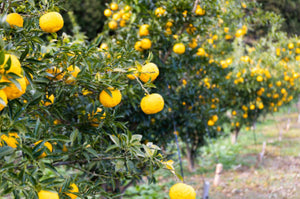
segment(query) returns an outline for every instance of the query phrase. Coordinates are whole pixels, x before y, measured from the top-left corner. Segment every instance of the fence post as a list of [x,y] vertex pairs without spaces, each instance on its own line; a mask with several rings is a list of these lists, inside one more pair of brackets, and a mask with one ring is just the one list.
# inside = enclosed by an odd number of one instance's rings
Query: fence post
[[203,188],[203,193],[202,198],[204,199],[208,199],[209,197],[209,190],[210,184],[207,180],[206,182],[205,180]]
[[215,187],[219,185],[220,184],[220,180],[221,176],[220,176],[223,169],[223,165],[220,163],[219,162],[216,166],[216,168],[214,180],[213,184]]

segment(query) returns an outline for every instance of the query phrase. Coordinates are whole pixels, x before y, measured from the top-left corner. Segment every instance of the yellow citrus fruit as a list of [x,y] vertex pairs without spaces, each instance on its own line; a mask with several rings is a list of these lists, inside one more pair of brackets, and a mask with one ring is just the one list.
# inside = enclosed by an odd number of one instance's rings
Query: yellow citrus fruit
[[146,50],[146,49],[150,49],[152,44],[150,39],[146,38],[145,38],[141,40],[141,47]]
[[104,50],[108,51],[109,49],[109,47],[107,43],[102,43],[100,46],[100,50]]
[[158,18],[159,17],[162,16],[165,12],[166,10],[162,7],[158,7],[157,9],[156,7],[155,14]]
[[125,11],[130,11],[131,9],[132,8],[128,5],[127,4],[124,8]]
[[170,188],[169,194],[170,198],[171,199],[196,199],[196,193],[193,187],[189,185],[182,183],[178,183],[174,185]]
[[44,106],[48,106],[54,103],[55,96],[52,94],[50,96],[46,95],[46,99],[48,100],[44,102],[43,100],[41,101]]
[[39,192],[38,191],[38,195],[39,199],[59,199],[59,197],[58,193],[48,191],[42,190]]
[[109,9],[105,9],[104,12],[104,14],[106,17],[110,17],[112,15],[112,11]]
[[7,97],[5,92],[2,90],[0,90],[0,98],[1,98],[3,102],[0,103],[0,111],[4,109],[4,107],[6,107],[8,100],[7,102]]
[[108,25],[111,30],[116,30],[118,26],[117,22],[113,20],[109,22]]
[[169,28],[173,26],[173,22],[172,21],[168,21],[166,24],[166,27]]
[[66,79],[66,83],[70,84],[74,82],[79,72],[81,71],[79,67],[75,66],[74,68],[72,65],[67,68],[68,72],[72,75]]
[[63,18],[60,13],[56,12],[50,12],[41,16],[39,20],[39,24],[41,28],[44,32],[50,33],[54,33],[58,31],[63,28],[64,22]]
[[232,38],[231,35],[225,35],[225,39],[228,40],[230,40]]
[[[70,192],[77,193],[79,192],[79,190],[76,184],[72,183],[70,186],[71,189],[67,190]],[[72,199],[76,199],[78,197],[74,194],[70,193],[64,193],[67,195]]]
[[156,93],[152,93],[154,94],[147,95],[144,97],[142,99],[140,103],[141,108],[144,113],[147,114],[154,114],[160,112],[164,107],[164,101],[163,97],[160,94]]
[[[54,151],[53,150],[52,144],[48,142],[45,142],[44,145],[45,146],[49,149],[50,152]],[[37,158],[42,158],[47,156],[46,152],[44,152]],[[33,144],[36,145],[42,142],[44,140],[40,140],[36,142]]]
[[6,18],[6,22],[12,27],[14,26],[23,27],[23,17],[17,13],[11,13],[9,14],[8,14]]
[[122,15],[122,19],[126,21],[128,21],[130,19],[131,15],[131,13],[125,13]]
[[234,109],[234,111],[232,111],[232,115],[235,116],[237,115],[237,113]]
[[294,44],[293,43],[289,43],[288,46],[289,49],[293,49],[294,48]]
[[191,42],[189,43],[189,47],[193,49],[197,47],[198,43],[197,45],[197,39],[193,38]]
[[126,21],[124,20],[122,20],[119,22],[120,26],[121,27],[125,27],[126,25]]
[[216,122],[218,121],[218,116],[217,115],[213,115],[212,118],[213,121]]
[[173,52],[177,54],[181,54],[185,53],[185,47],[183,43],[176,43],[173,47]]
[[196,54],[199,56],[204,56],[205,54],[205,50],[203,48],[199,48]]
[[118,10],[118,4],[116,3],[111,3],[110,5],[110,9],[114,11]]
[[263,81],[263,77],[261,76],[257,76],[256,80],[259,82],[262,82]]
[[82,95],[86,95],[94,93],[93,92],[88,90],[84,88],[82,90]]
[[45,71],[53,76],[47,76],[48,79],[61,80],[64,76],[65,73],[63,72],[62,71],[60,68],[54,67],[52,67],[48,69]]
[[[20,64],[19,60],[15,55],[9,54],[5,54],[5,57],[4,62],[1,66],[0,64],[0,74],[4,74],[6,72],[6,74],[9,73],[13,73],[19,76],[21,76],[22,72],[21,64]],[[6,64],[9,59],[11,60],[11,64],[10,68],[6,71],[5,72],[5,68],[4,70]]]
[[18,135],[17,133],[9,133],[8,136],[3,134],[0,138],[0,146],[2,146],[1,142],[4,141],[7,145],[8,146],[12,147],[13,148],[17,148],[18,141],[15,139],[20,137]]
[[195,11],[195,14],[201,16],[205,15],[205,10],[200,7],[202,6],[198,5],[197,6],[197,7]]
[[[99,112],[100,114],[103,110],[102,108],[98,107],[95,113],[93,111],[93,113],[88,115],[89,117],[90,118],[91,118],[98,114]],[[99,122],[98,118],[93,118],[92,121],[91,126],[98,127],[99,123]],[[101,116],[100,118],[101,120],[105,119],[106,115],[105,111]]]
[[140,72],[141,72],[140,76],[139,77],[141,81],[145,83],[149,81],[150,79],[152,83],[156,78],[157,78],[159,74],[159,70],[157,66],[155,66],[157,65],[153,63],[149,63],[145,65],[144,65],[141,70]]
[[235,36],[238,37],[244,36],[243,35],[243,30],[242,29],[238,29],[236,32]]
[[148,31],[149,25],[148,24],[144,24],[140,26],[139,31],[140,36],[145,36],[149,35],[149,29]]
[[16,80],[21,88],[21,90],[12,82],[11,82],[3,77],[0,82],[10,82],[10,84],[4,88],[3,89],[8,99],[11,100],[21,97],[26,91],[26,78],[24,75],[22,78],[16,79]]
[[131,73],[127,74],[127,78],[129,78],[131,80],[137,79],[136,78],[138,75],[138,70],[135,68],[129,68],[128,71],[129,72]]
[[212,126],[216,123],[212,120],[208,120],[207,126],[208,124],[208,126]]
[[68,149],[66,145],[64,143],[62,150],[64,152],[68,152]]
[[246,25],[243,25],[242,28],[242,32],[244,36],[247,32],[248,30],[248,29]]
[[116,89],[110,87],[110,88],[107,89],[110,91],[111,95],[107,92],[104,90],[100,93],[99,98],[100,103],[105,107],[107,107],[109,108],[117,106],[121,101],[122,97],[120,90]]
[[166,28],[165,33],[166,37],[167,35],[171,35],[172,33],[172,32],[171,28]]
[[113,20],[117,21],[121,18],[121,14],[118,12],[119,13],[114,13],[112,17],[113,19]]
[[137,41],[135,44],[134,48],[136,48],[134,49],[141,52],[145,49],[142,48],[142,42],[141,41]]

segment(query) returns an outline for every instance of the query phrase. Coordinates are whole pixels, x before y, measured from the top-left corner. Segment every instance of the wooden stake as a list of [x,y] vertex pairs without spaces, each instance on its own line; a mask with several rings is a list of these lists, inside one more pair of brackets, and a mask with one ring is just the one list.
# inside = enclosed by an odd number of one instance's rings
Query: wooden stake
[[206,182],[205,180],[203,188],[203,193],[202,198],[204,199],[208,199],[209,197],[209,190],[210,184],[207,180]]
[[259,154],[257,158],[257,160],[256,167],[257,167],[262,163],[266,148],[266,142],[263,142],[262,150]]
[[[288,132],[290,127],[291,120],[289,116],[286,127],[286,132]],[[290,114],[291,110],[291,108],[288,109],[288,114]]]
[[279,141],[282,141],[282,137],[283,129],[281,127],[279,133],[279,139],[278,137]]
[[220,182],[220,176],[223,169],[223,165],[220,163],[216,165],[216,169],[215,174],[213,185],[216,187],[219,186]]

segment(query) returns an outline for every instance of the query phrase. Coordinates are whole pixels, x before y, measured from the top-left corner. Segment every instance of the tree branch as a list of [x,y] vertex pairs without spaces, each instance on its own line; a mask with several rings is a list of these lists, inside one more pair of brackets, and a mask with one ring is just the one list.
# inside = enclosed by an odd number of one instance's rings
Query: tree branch
[[196,10],[198,4],[200,0],[195,0],[193,10],[192,8],[192,12],[193,14]]
[[123,187],[122,186],[120,192],[123,193],[125,192],[127,188],[131,186],[135,181],[136,180],[133,180],[131,181],[126,185]]
[[6,0],[4,0],[2,4],[1,11],[1,15],[4,11],[4,9],[6,4]]
[[[170,48],[167,52],[162,60],[162,61],[164,64],[172,52],[172,48]],[[178,33],[178,35],[181,35],[184,31],[188,25],[189,24],[185,23],[182,28]]]
[[[109,160],[118,159],[124,159],[124,157],[103,157],[101,158],[97,157],[99,158],[94,158],[90,160],[79,160],[67,161],[63,161],[53,162],[51,165],[55,167],[59,166],[68,165],[73,165],[77,163],[85,164],[86,163],[93,161]],[[30,169],[35,167],[32,165],[28,165],[27,168]]]

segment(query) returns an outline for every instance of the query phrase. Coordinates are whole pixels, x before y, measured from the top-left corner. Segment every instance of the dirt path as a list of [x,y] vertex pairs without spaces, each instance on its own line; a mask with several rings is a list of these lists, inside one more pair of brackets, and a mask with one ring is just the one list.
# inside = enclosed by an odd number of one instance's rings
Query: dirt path
[[[300,157],[275,157],[267,156],[262,166],[258,169],[254,168],[255,163],[249,167],[238,167],[237,169],[224,172],[222,175],[222,181],[219,187],[212,188],[211,193],[211,198],[223,198],[248,199],[283,198],[295,198],[295,199],[300,197]],[[208,180],[212,183],[212,179]]]
[[[210,192],[210,198],[217,199],[223,199],[227,198],[234,199],[265,199],[269,198],[284,199],[300,199],[300,127],[297,121],[298,114],[294,113],[281,117],[274,118],[276,122],[270,122],[270,124],[263,127],[260,131],[263,137],[262,140],[258,140],[258,145],[245,145],[243,151],[237,155],[238,163],[240,160],[241,164],[233,165],[232,169],[224,171],[221,175],[221,184],[217,187],[211,187]],[[261,144],[263,140],[267,142],[266,152],[262,163],[257,166],[257,158],[258,154],[262,148]],[[213,174],[208,174],[205,178],[212,186],[213,178]],[[283,129],[282,140],[279,139],[279,129]],[[288,119],[290,119],[290,128],[286,129]],[[192,178],[201,178],[200,176]]]

